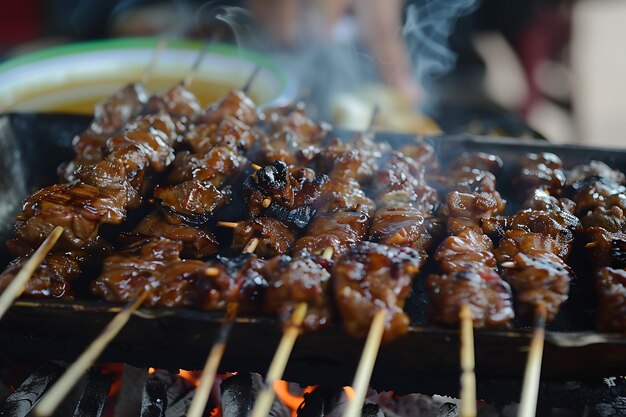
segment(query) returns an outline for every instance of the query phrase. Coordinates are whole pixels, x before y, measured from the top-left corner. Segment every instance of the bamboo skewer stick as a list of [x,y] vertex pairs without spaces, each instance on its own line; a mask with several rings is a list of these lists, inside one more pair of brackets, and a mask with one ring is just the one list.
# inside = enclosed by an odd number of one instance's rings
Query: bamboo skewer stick
[[263,389],[258,396],[251,413],[251,417],[267,417],[271,407],[275,394],[274,387],[274,383],[282,378],[288,360],[296,340],[300,333],[300,328],[306,316],[307,308],[307,303],[299,303],[296,307],[292,315],[290,324],[284,331],[278,347],[268,370]]
[[260,64],[257,64],[251,74],[242,88],[242,92],[247,94],[254,80],[259,72],[261,68]]
[[271,205],[272,199],[269,197],[262,199],[262,207],[265,208],[269,207]]
[[334,253],[334,251],[333,247],[329,247],[331,246],[325,248],[321,255],[322,258],[326,260],[331,260]]
[[140,83],[145,86],[151,77],[153,73],[153,71],[160,56],[163,51],[167,46],[167,41],[161,39],[157,44],[150,60],[140,79]]
[[201,417],[208,401],[211,389],[215,380],[219,365],[223,356],[231,329],[238,310],[238,304],[233,302],[227,305],[227,311],[223,322],[216,340],[209,354],[203,370],[199,385],[195,392],[193,399],[187,414],[188,417]]
[[257,171],[261,169],[262,167],[260,165],[252,163],[251,166],[255,171]]
[[108,345],[116,336],[126,324],[130,318],[133,312],[139,308],[146,298],[148,294],[144,291],[140,295],[125,306],[113,319],[70,367],[69,366],[65,372],[53,386],[46,393],[34,410],[35,415],[39,417],[46,417],[52,415],[58,406],[89,368],[93,364]]
[[242,253],[254,253],[258,245],[259,241],[259,239],[257,238],[254,238],[250,239],[244,248],[243,247]]
[[219,221],[215,224],[220,227],[233,228],[233,229],[237,227],[238,226],[238,222],[223,221]]
[[518,411],[518,417],[534,417],[536,412],[542,361],[545,337],[546,307],[544,303],[540,303],[537,307],[536,312],[536,322],[531,341],[525,371],[520,403]]
[[6,312],[17,298],[22,294],[25,289],[27,283],[35,271],[41,264],[49,252],[54,246],[63,232],[63,227],[57,226],[44,241],[28,260],[6,288],[0,297],[0,320]]
[[360,417],[369,384],[382,339],[384,329],[385,321],[387,314],[386,310],[378,310],[374,316],[358,366],[352,386],[355,394],[354,398],[349,401],[342,417]]
[[203,46],[201,50],[196,57],[196,59],[193,65],[186,76],[181,83],[184,88],[189,88],[193,82],[195,77],[196,76],[201,63],[213,42],[214,41],[207,41]]
[[475,365],[474,342],[472,314],[469,305],[462,305],[459,313],[461,328],[461,340],[460,359],[462,374],[461,373],[460,413],[460,417],[475,417],[477,413],[476,406],[476,388]]

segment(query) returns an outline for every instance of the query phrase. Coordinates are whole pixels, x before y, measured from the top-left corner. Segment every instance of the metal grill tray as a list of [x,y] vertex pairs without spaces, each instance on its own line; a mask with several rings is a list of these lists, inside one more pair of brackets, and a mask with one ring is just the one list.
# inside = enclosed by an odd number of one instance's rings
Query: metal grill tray
[[[11,114],[0,118],[0,241],[10,238],[13,218],[23,197],[43,185],[54,182],[56,167],[60,161],[71,159],[71,137],[88,126],[88,117],[39,114]],[[0,322],[0,352],[13,358],[73,360],[121,307],[93,299],[77,300],[71,302],[28,300],[19,300]],[[594,328],[594,297],[590,273],[583,261],[573,265],[578,277],[572,282],[571,299],[548,329],[542,377],[554,380],[593,378],[626,374],[626,339],[625,335],[597,333]],[[138,366],[192,369],[200,369],[222,321],[222,313],[182,309],[141,309],[101,357],[103,361],[122,361]],[[457,330],[439,328],[426,323],[423,310],[426,301],[422,285],[422,279],[418,278],[412,295],[406,304],[414,324],[408,334],[381,348],[373,380],[375,387],[427,391],[423,385],[424,375],[437,375],[430,380],[431,387],[440,376],[458,377],[458,334]],[[482,151],[499,155],[505,162],[504,170],[498,178],[498,187],[506,198],[512,202],[510,210],[515,210],[514,198],[508,195],[511,179],[518,169],[518,162],[525,152],[553,152],[560,156],[568,167],[595,159],[600,160],[617,169],[626,170],[626,150],[597,148],[573,145],[555,145],[544,141],[478,137],[469,135],[426,138],[435,148],[443,165],[465,151]],[[363,343],[346,336],[338,323],[320,332],[303,335],[297,342],[288,367],[286,377],[304,383],[350,383]],[[491,378],[508,380],[522,376],[530,334],[528,323],[518,322],[511,331],[476,331],[476,362],[479,381]],[[280,325],[271,319],[260,317],[241,317],[236,321],[222,366],[223,370],[266,371],[281,334]],[[380,132],[376,137],[398,146],[414,140],[414,136]],[[337,132],[333,135],[348,139],[355,134],[349,132]],[[570,260],[585,259],[576,247]],[[10,257],[3,246],[0,261],[6,263]]]

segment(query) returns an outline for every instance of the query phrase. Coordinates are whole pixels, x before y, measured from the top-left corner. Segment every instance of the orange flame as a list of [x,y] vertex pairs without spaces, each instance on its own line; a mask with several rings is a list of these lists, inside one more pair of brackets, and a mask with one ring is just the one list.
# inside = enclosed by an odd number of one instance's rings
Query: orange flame
[[186,380],[190,382],[196,387],[200,386],[199,385],[200,376],[201,372],[197,371],[189,371],[181,369],[179,369],[179,371],[178,375]]
[[304,393],[310,393],[318,387],[316,386],[309,386],[305,388],[300,396],[292,394],[289,390],[289,386],[287,381],[279,380],[274,383],[274,389],[277,395],[280,399],[292,412],[292,417],[297,417],[297,410],[300,405],[304,400]]
[[348,400],[352,400],[355,398],[355,394],[354,389],[350,386],[345,386],[344,388],[343,386],[344,393],[346,396]]

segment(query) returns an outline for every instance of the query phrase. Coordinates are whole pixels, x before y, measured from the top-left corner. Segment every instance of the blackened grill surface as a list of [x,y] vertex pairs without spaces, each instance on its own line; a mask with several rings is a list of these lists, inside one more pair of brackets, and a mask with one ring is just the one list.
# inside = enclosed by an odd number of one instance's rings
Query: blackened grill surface
[[[52,115],[16,114],[0,117],[0,170],[19,176],[19,180],[0,182],[0,194],[19,198],[0,199],[0,241],[6,241],[12,234],[12,217],[19,211],[19,202],[27,193],[56,180],[56,164],[71,157],[71,138],[87,126],[90,119],[86,117]],[[110,304],[93,300],[66,302],[20,300],[0,323],[0,352],[16,357],[73,360],[84,347],[111,318],[118,309]],[[576,378],[626,374],[626,338],[619,335],[598,334],[594,327],[595,300],[589,266],[573,264],[578,278],[573,282],[570,301],[549,328],[542,376],[549,378]],[[141,311],[105,353],[102,360],[125,361],[135,365],[191,369],[200,368],[221,324],[223,314],[182,309],[161,309]],[[413,323],[408,335],[382,348],[373,381],[404,380],[410,386],[415,373],[428,372],[457,374],[458,340],[457,331],[436,328],[427,324],[424,317],[425,293],[422,279],[418,278],[406,308]],[[598,159],[617,169],[626,170],[626,150],[553,145],[543,141],[484,138],[468,135],[426,138],[434,147],[443,165],[467,151],[494,153],[504,160],[503,170],[498,176],[499,189],[507,190],[517,172],[522,155],[528,152],[552,152],[560,156],[568,167]],[[338,324],[318,333],[306,334],[299,340],[288,369],[289,374],[316,384],[315,377],[343,378],[349,384],[363,342],[346,337]],[[256,317],[242,317],[236,322],[224,363],[224,370],[234,369],[264,372],[280,335],[280,326],[273,320]],[[502,332],[476,332],[478,375],[521,376],[530,334],[529,323],[517,322],[514,330]],[[395,148],[412,141],[415,137],[388,133],[379,133],[376,139],[389,141]],[[0,262],[5,265],[10,259],[3,244],[0,248]],[[330,138],[338,136],[347,140],[355,135],[351,132],[335,132]],[[584,259],[576,247],[570,260]],[[520,207],[509,203],[506,214],[514,213]],[[421,273],[422,278],[431,272],[426,266]],[[515,202],[516,197],[504,194],[507,200]],[[11,152],[10,158],[2,152]]]

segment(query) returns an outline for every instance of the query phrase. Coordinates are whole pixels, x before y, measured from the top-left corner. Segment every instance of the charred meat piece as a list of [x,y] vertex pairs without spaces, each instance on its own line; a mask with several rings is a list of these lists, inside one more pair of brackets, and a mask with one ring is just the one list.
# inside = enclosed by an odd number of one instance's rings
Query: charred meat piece
[[608,181],[619,184],[626,184],[626,177],[622,172],[613,169],[604,163],[599,161],[592,161],[588,164],[580,165],[574,168],[569,172],[568,179],[568,183],[575,183],[590,178],[606,178]]
[[460,309],[464,305],[468,305],[471,311],[474,328],[506,328],[511,327],[514,316],[511,288],[492,268],[477,268],[467,270],[458,270],[445,275],[430,274],[426,280],[426,286],[430,295],[430,302],[428,306],[428,317],[431,322],[446,326],[458,326]]
[[202,108],[197,98],[182,82],[159,94],[151,96],[148,102],[148,111],[151,113],[159,113],[164,112],[176,118],[184,118],[188,120],[193,120],[197,115],[201,113]]
[[597,176],[583,178],[575,182],[571,182],[564,192],[566,196],[576,203],[576,215],[585,215],[588,211],[592,211],[598,207],[603,207],[609,210],[614,206],[626,211],[626,187],[620,183],[612,180],[611,177],[603,177]]
[[124,236],[125,241],[129,242],[133,242],[139,239],[164,237],[176,241],[182,242],[183,246],[183,256],[195,258],[204,258],[218,252],[218,242],[211,232],[185,224],[178,216],[168,215],[158,210],[147,215],[131,233]]
[[303,228],[307,226],[315,214],[317,207],[320,203],[320,198],[328,185],[328,177],[324,175],[316,175],[312,169],[287,166],[283,161],[276,161],[271,165],[265,166],[254,173],[244,181],[244,192],[248,205],[250,216],[264,215],[271,216],[299,228]]
[[596,273],[595,282],[596,291],[598,299],[597,324],[600,331],[611,331],[624,332],[626,329],[626,271],[609,267],[600,268]]
[[481,152],[474,152],[470,153],[464,153],[453,161],[448,167],[448,171],[461,171],[466,170],[469,166],[472,169],[489,172],[495,175],[499,174],[503,167],[503,160],[498,156]]
[[232,249],[234,253],[241,253],[244,248],[252,238],[257,238],[259,242],[256,248],[255,252],[259,257],[267,258],[278,255],[291,253],[295,240],[293,231],[280,221],[270,217],[258,217],[248,220],[238,222],[237,226],[233,231]]
[[289,132],[295,135],[297,141],[302,144],[311,145],[319,145],[327,135],[331,128],[327,123],[317,123],[311,120],[305,113],[305,109],[303,103],[299,103],[289,108],[277,109],[268,109],[265,113],[265,123],[270,126],[270,131],[280,133]]
[[[22,296],[36,298],[69,298],[73,295],[71,284],[81,273],[78,263],[73,257],[67,255],[53,254],[47,256],[37,268],[28,281]],[[4,291],[28,260],[28,257],[18,257],[10,263],[7,267],[0,275],[0,294]]]
[[498,192],[490,193],[483,192],[479,193],[470,193],[454,191],[448,194],[446,198],[446,203],[442,210],[443,214],[449,218],[460,217],[473,220],[478,225],[481,220],[488,218],[493,217],[503,212],[505,208],[505,201],[502,200]]
[[367,214],[360,212],[352,212],[339,210],[336,211],[318,214],[308,227],[304,236],[300,238],[295,242],[294,253],[303,252],[310,254],[321,254],[325,249],[329,247],[333,248],[335,254],[340,254],[346,251],[349,247],[362,240],[367,236],[370,220]]
[[241,153],[245,153],[251,149],[256,141],[258,134],[252,129],[241,121],[230,116],[228,116],[217,124],[204,125],[204,124],[193,126],[186,132],[184,142],[192,149],[194,153],[205,153],[217,146],[223,146],[231,148]]
[[540,189],[545,190],[551,195],[558,196],[561,192],[566,183],[566,178],[562,168],[562,162],[559,157],[552,153],[545,152],[540,154],[532,153],[526,154],[522,160],[522,169],[519,175],[514,180],[514,184],[519,191],[524,192],[533,192]]
[[244,254],[232,258],[218,257],[216,262],[212,263],[209,267],[219,272],[208,274],[196,281],[196,292],[199,298],[198,307],[205,309],[221,309],[225,307],[225,303],[238,303],[238,310],[244,312],[258,312],[265,297],[266,292],[269,285],[265,275],[265,262],[253,254]]
[[21,214],[17,216],[15,227],[16,238],[6,243],[13,255],[22,256],[28,254],[40,245],[56,226],[63,226],[65,230],[54,248],[54,252],[61,252],[77,250],[95,251],[101,249],[103,242],[98,233],[101,224],[119,224],[127,217],[124,203],[127,197],[122,193],[108,194],[91,185],[81,184],[70,185],[64,184],[48,186],[26,198],[23,203]]
[[177,184],[191,180],[198,180],[204,182],[209,182],[216,187],[221,187],[232,177],[243,171],[244,167],[247,162],[246,158],[233,151],[230,147],[214,147],[206,153],[198,154],[192,154],[186,151],[178,152],[168,177],[168,182],[172,184]]
[[496,266],[496,259],[493,253],[493,243],[481,230],[475,227],[467,227],[454,236],[448,236],[438,247],[433,257],[439,265],[439,270],[446,274],[451,274],[465,270],[490,268],[495,270]]
[[220,100],[210,105],[200,117],[199,123],[210,124],[218,124],[223,120],[229,116],[238,120],[249,126],[256,124],[258,117],[257,111],[254,103],[242,90],[231,90]]
[[385,206],[394,206],[398,204],[409,204],[425,212],[432,212],[439,203],[439,196],[436,190],[426,182],[424,174],[424,166],[420,165],[415,161],[399,152],[395,152],[390,155],[389,159],[376,173],[376,180],[374,184],[374,190],[378,197],[379,202]]
[[[496,231],[500,236],[504,236],[506,230],[516,230],[529,233],[527,237],[523,237],[524,234],[516,233],[514,236],[526,239],[533,239],[528,241],[528,245],[536,245],[543,250],[553,250],[554,254],[564,259],[568,258],[574,239],[574,232],[579,232],[583,230],[580,221],[569,212],[561,210],[547,211],[529,209],[520,211],[509,217],[496,219],[484,219],[482,223],[483,229],[487,234]],[[553,240],[548,246],[539,244],[542,237]],[[531,246],[527,247],[531,250]]]
[[353,211],[357,211],[365,213],[369,216],[374,215],[375,205],[373,200],[366,196],[357,181],[351,178],[333,178],[330,182],[322,198],[324,202],[323,206],[318,210],[321,212],[329,212],[337,210]]
[[333,270],[333,289],[337,306],[347,333],[354,337],[363,337],[367,334],[374,316],[378,310],[383,309],[387,311],[383,336],[383,341],[390,341],[408,331],[409,318],[403,310],[406,298],[410,292],[413,280],[423,262],[420,254],[414,249],[391,247],[370,242],[358,242],[338,259]]
[[408,247],[415,249],[424,254],[424,260],[426,260],[425,251],[429,248],[432,241],[432,236],[427,232],[424,218],[420,210],[410,206],[384,207],[377,210],[372,220],[369,231],[369,240],[391,246]]
[[163,307],[190,306],[196,303],[194,287],[194,281],[203,276],[206,268],[204,262],[193,260],[181,260],[179,256],[182,248],[181,243],[162,238],[134,243],[129,247],[105,258],[101,275],[91,283],[91,290],[95,295],[108,301],[117,302],[129,301],[143,292],[148,292],[144,305],[152,307]]
[[283,131],[262,135],[259,140],[260,163],[265,164],[270,164],[276,160],[280,160],[290,165],[308,165],[316,158],[319,153],[319,147],[314,144],[299,140],[298,136],[291,130],[281,130]]
[[315,256],[307,257],[293,258],[283,255],[271,259],[266,262],[266,273],[269,283],[265,298],[264,309],[267,314],[276,315],[284,322],[288,323],[296,306],[303,302],[307,303],[307,312],[303,325],[304,329],[308,331],[318,330],[329,324],[331,320],[331,308],[328,291],[330,280],[329,270],[331,266],[331,262]]
[[569,267],[557,256],[548,252],[534,251],[536,252],[518,252],[511,260],[515,266],[504,268],[503,277],[511,286],[515,292],[515,296],[518,314],[532,317],[540,304],[544,304],[547,312],[546,321],[553,321],[561,306],[568,298],[570,284],[573,274]]
[[590,263],[598,267],[607,266],[614,268],[626,268],[626,234],[620,231],[615,232],[611,232],[604,228],[600,227],[591,227],[586,230],[586,234],[590,241],[586,246],[587,256]]
[[228,204],[231,199],[230,189],[226,188],[219,190],[209,182],[205,183],[200,181],[193,180],[184,182],[179,184],[167,186],[157,186],[154,191],[154,195],[158,200],[162,207],[169,213],[178,216],[186,222],[193,224],[203,224],[213,215],[215,210]]
[[581,222],[584,230],[587,230],[591,228],[602,228],[609,232],[614,232],[626,231],[626,218],[622,209],[616,206],[614,206],[609,209],[602,207],[598,207],[588,213],[583,217],[581,217]]

